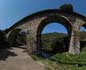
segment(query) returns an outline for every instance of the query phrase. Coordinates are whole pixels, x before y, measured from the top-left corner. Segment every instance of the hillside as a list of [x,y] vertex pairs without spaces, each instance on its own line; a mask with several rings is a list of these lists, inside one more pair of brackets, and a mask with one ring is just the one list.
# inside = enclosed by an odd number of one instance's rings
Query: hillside
[[[53,51],[62,50],[62,51],[68,51],[69,43],[70,41],[69,38],[67,34],[64,34],[64,33],[56,33],[55,31],[54,33],[47,33],[42,35],[41,41],[42,40],[42,48],[49,51],[52,51],[53,50]],[[80,46],[81,46],[81,50],[83,47],[86,47],[86,32],[82,32],[80,33]],[[54,50],[53,49],[54,49]],[[62,49],[63,49],[63,50]]]
[[86,32],[82,31],[80,34],[81,41],[86,41]]
[[58,39],[56,40],[61,39],[68,36],[66,35],[68,34],[54,32],[52,33],[50,33],[42,34],[42,40],[52,41]]
[[[66,37],[68,37],[68,35],[64,33],[52,32],[54,33],[50,33],[42,34],[42,39],[44,40],[48,39],[46,40],[51,40],[60,39]],[[80,33],[80,37],[81,41],[84,40],[86,40],[86,32],[83,31]]]

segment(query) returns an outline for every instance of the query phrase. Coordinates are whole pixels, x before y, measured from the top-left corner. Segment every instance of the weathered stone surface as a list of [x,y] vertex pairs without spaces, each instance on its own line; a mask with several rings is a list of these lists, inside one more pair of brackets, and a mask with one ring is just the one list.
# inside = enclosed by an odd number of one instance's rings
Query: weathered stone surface
[[41,38],[40,40],[41,36],[41,33],[43,28],[48,24],[53,23],[51,22],[55,22],[59,23],[58,22],[64,26],[67,30],[68,31],[68,35],[69,35],[71,39],[70,40],[70,45],[69,52],[75,54],[80,52],[80,46],[79,37],[80,27],[85,24],[86,20],[86,17],[83,16],[77,13],[73,12],[72,8],[73,9],[72,7],[70,8],[72,12],[73,13],[69,12],[71,13],[65,12],[63,12],[63,10],[54,9],[42,11],[31,15],[27,17],[26,17],[14,25],[10,28],[8,30],[8,37],[9,35],[13,29],[19,28],[20,29],[25,29],[27,32],[27,48],[29,53],[35,52],[39,50],[41,47],[40,42],[41,44]]

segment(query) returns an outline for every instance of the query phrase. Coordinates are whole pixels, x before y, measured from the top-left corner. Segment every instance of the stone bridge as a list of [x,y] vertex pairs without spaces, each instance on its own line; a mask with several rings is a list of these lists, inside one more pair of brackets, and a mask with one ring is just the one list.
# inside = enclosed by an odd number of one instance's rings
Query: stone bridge
[[66,4],[62,6],[58,9],[50,9],[38,12],[26,17],[15,24],[7,30],[7,32],[6,36],[8,37],[11,33],[13,30],[17,29],[21,29],[26,32],[26,34],[27,40],[26,38],[27,44],[27,49],[29,53],[34,53],[38,51],[38,53],[41,47],[41,33],[44,27],[49,24],[53,22],[56,22],[61,24],[67,29],[69,37],[70,37],[69,52],[69,53],[76,54],[80,53],[80,28],[81,26],[86,27],[86,22],[85,24],[86,20],[86,17],[77,13],[73,11],[73,9],[72,5],[68,4]]

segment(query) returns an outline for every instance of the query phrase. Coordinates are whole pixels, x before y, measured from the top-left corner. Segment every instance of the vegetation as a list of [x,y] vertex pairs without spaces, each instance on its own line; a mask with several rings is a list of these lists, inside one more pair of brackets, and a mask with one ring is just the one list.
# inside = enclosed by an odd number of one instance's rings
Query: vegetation
[[[81,32],[81,48],[82,52],[80,54],[76,55],[69,54],[67,51],[68,50],[69,36],[68,38],[67,34],[59,33],[53,33],[43,34],[41,38],[42,42],[42,52],[40,54],[36,55],[31,55],[34,60],[38,60],[42,62],[45,66],[46,70],[86,70],[86,34],[85,32]],[[25,34],[23,33],[19,33],[22,31],[20,30],[14,30],[10,35],[8,39],[9,39],[11,45],[16,46],[19,44],[24,43],[26,41]],[[3,31],[0,31],[0,48],[2,44],[3,43],[7,43],[7,40]],[[49,57],[46,58],[42,56],[45,56],[45,52],[47,57],[48,55]],[[7,45],[4,46],[7,47]],[[51,54],[52,52],[54,54]],[[51,55],[49,56],[50,53]]]
[[86,41],[86,32],[82,31],[80,34],[81,41]]
[[54,61],[64,64],[68,64],[77,65],[75,64],[81,65],[85,65],[86,63],[86,52],[81,52],[80,54],[76,55],[71,54],[67,53],[57,54],[51,57],[50,59],[53,61]]
[[26,37],[24,32],[21,32],[21,29],[17,29],[13,30],[8,38],[9,42],[11,46],[15,46],[22,45],[26,43]]
[[6,38],[5,34],[3,30],[0,30],[0,49],[3,49],[11,47],[10,46],[7,39]]
[[64,53],[58,53],[54,55],[49,58],[44,58],[38,55],[32,55],[32,58],[37,61],[37,60],[44,64],[45,68],[45,70],[86,70],[86,52],[82,52],[78,55],[73,55],[66,52]]
[[[48,51],[37,55],[32,55],[32,57],[33,59],[41,61],[45,66],[45,69],[48,70],[86,70],[86,44],[84,43],[84,45],[84,49],[82,49],[83,47],[81,49],[82,51],[80,54],[76,55],[75,55],[68,53],[66,49],[69,47],[64,47],[65,44],[65,46],[69,44],[66,43],[69,42],[69,39],[66,34],[58,33],[50,33],[46,34],[43,34],[42,37],[42,47],[43,51]],[[83,43],[83,40],[85,42],[86,37],[86,33],[85,32],[81,32],[81,43],[82,43]],[[55,53],[47,58],[42,57],[45,55],[42,55],[46,53],[50,53],[50,54],[53,53]],[[83,46],[83,45],[81,44],[81,46]],[[46,55],[48,56],[49,54]],[[64,48],[61,48],[62,47]],[[63,49],[65,50],[62,50]],[[51,50],[51,53],[50,52]]]
[[48,34],[43,34],[42,37],[42,50],[45,51],[43,50],[48,51],[49,51],[53,53],[62,52],[63,51],[67,51],[68,49],[67,50],[69,42],[67,35],[68,34],[58,33],[46,33]]
[[37,60],[43,63],[45,67],[45,70],[86,70],[86,52],[82,52],[78,55],[73,55],[66,52],[64,53],[58,53],[54,55],[49,58],[45,58],[45,59],[42,57],[38,55],[33,55],[32,58],[37,61]]
[[60,7],[60,11],[61,10],[64,12],[70,12],[68,13],[73,12],[73,8],[71,4],[64,4],[64,5]]

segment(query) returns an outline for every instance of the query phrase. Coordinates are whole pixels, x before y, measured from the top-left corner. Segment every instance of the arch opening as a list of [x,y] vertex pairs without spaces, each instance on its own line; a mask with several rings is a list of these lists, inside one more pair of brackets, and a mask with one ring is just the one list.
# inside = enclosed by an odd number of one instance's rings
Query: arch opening
[[[67,52],[68,50],[69,43],[68,38],[68,33],[65,27],[59,23],[51,23],[47,24],[42,30],[41,35],[41,48],[42,46],[41,50],[45,53],[50,53],[51,55],[54,54],[58,53]],[[48,32],[47,30],[48,28]],[[50,29],[49,30],[49,28],[50,28]]]
[[84,25],[80,27],[80,48],[81,52],[86,51],[86,25],[85,27]]
[[53,22],[54,23],[50,23],[46,25],[43,29],[41,34],[52,33],[62,33],[67,34],[68,33],[65,27],[59,23]]
[[[53,42],[53,46],[58,45],[57,43],[60,43],[58,44],[63,46],[62,43],[63,41],[67,41],[66,42],[64,47],[66,48],[59,47],[63,50],[61,51],[58,52],[60,52],[64,51],[68,51],[69,44],[70,40],[71,30],[71,24],[67,21],[64,19],[60,18],[56,17],[58,18],[54,17],[49,17],[51,18],[44,19],[40,24],[37,30],[37,48],[40,52],[40,49],[42,52],[43,48],[43,39],[42,41],[43,35],[43,30],[46,26],[50,24],[55,23],[58,25],[59,24],[65,28],[66,32],[64,33],[66,33],[64,38],[62,39],[61,37],[61,41],[58,41],[56,38],[57,42],[55,42],[55,45]],[[53,47],[53,51],[54,50],[57,48]],[[59,51],[55,51],[57,52],[53,52],[56,53]],[[66,50],[63,49],[67,48],[66,49]],[[59,37],[58,39],[60,39]],[[59,28],[58,29],[59,31]],[[62,30],[61,29],[61,31],[62,31]],[[67,35],[67,33],[68,33],[68,34]]]
[[12,30],[8,38],[8,41],[11,41],[9,42],[11,47],[16,47],[25,48],[27,47],[22,47],[26,45],[26,32],[24,30],[20,29],[17,28],[17,29]]

